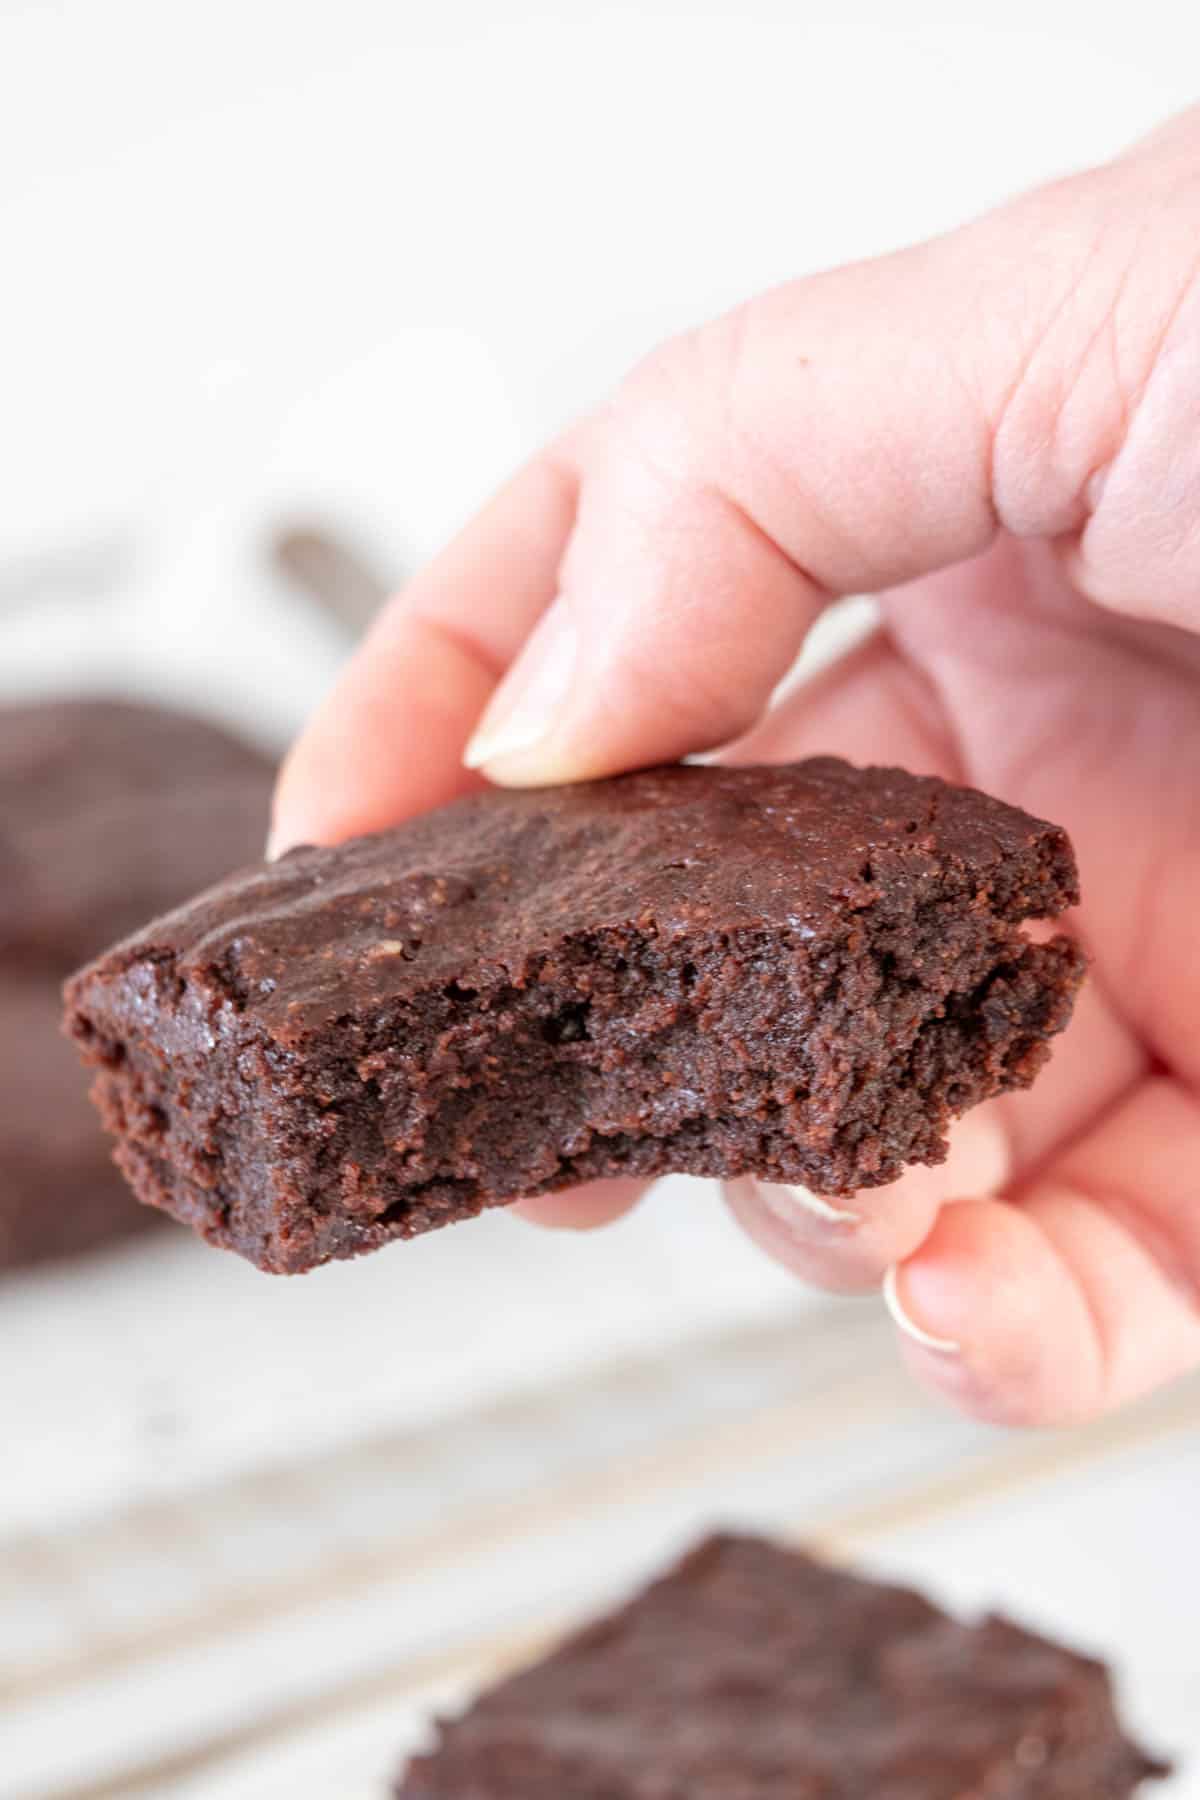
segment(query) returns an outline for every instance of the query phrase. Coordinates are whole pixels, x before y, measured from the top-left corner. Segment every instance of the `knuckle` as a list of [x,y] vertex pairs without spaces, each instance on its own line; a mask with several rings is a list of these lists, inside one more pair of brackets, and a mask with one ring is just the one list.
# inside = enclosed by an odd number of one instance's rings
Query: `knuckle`
[[993,500],[1002,525],[1022,536],[1054,536],[1080,529],[1094,510],[1105,473],[1121,453],[1142,400],[1176,332],[1200,271],[1195,245],[1200,234],[1200,175],[1194,174],[1150,194],[1126,172],[1099,171],[1043,191],[1013,216],[1026,235],[1027,260],[1050,274],[1017,303],[1007,375],[989,409]]
[[634,454],[681,489],[710,484],[718,464],[723,427],[729,419],[748,306],[729,314],[681,333],[655,348],[631,370],[617,390],[614,419],[622,450]]

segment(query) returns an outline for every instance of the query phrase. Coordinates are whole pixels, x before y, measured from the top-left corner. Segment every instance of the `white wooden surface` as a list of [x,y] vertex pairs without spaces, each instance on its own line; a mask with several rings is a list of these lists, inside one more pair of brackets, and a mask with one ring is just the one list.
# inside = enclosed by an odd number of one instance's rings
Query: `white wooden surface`
[[[201,702],[279,744],[326,685],[344,645],[267,570],[262,542],[279,519],[329,517],[400,569],[429,551],[516,460],[655,340],[764,283],[938,229],[1030,181],[1108,153],[1194,94],[1200,18],[1177,0],[1015,0],[998,11],[941,0],[540,3],[535,0],[216,0],[188,9],[135,0],[0,0],[0,494],[0,691],[113,683]],[[1195,1394],[1184,1392],[1088,1441],[993,1439],[919,1403],[898,1373],[873,1305],[818,1313],[737,1239],[705,1191],[677,1186],[628,1225],[590,1240],[541,1237],[499,1218],[298,1283],[272,1282],[170,1235],[78,1269],[0,1286],[0,1793],[5,1800],[135,1793],[245,1800],[376,1795],[432,1691],[463,1691],[525,1638],[606,1596],[719,1514],[815,1532],[972,1602],[992,1598],[1117,1656],[1144,1728],[1200,1757],[1195,1529],[1198,1462]]]
[[877,1308],[845,1304],[836,1315],[747,1326],[621,1362],[436,1425],[372,1434],[338,1450],[132,1507],[64,1533],[32,1527],[0,1544],[0,1792],[44,1800],[95,1800],[114,1795],[385,1794],[387,1773],[436,1705],[455,1700],[636,1580],[715,1522],[737,1521],[795,1535],[920,1581],[967,1611],[998,1605],[1113,1659],[1131,1718],[1153,1742],[1194,1760],[1170,1792],[1200,1795],[1200,1664],[1180,1652],[1194,1631],[1196,1575],[1187,1558],[1200,1470],[1200,1382],[1186,1385],[1099,1429],[1055,1438],[1006,1437],[969,1424],[921,1399],[898,1368]]
[[0,1281],[0,1417],[4,1422],[4,1478],[0,1488],[0,1531],[40,1522],[67,1526],[127,1502],[182,1493],[205,1479],[341,1447],[368,1431],[418,1425],[520,1390],[589,1371],[610,1358],[663,1346],[714,1328],[803,1309],[806,1299],[738,1233],[707,1186],[681,1181],[665,1185],[638,1216],[595,1236],[543,1232],[497,1214],[368,1259],[290,1280],[263,1276],[235,1258],[208,1250],[179,1229],[50,1274]]

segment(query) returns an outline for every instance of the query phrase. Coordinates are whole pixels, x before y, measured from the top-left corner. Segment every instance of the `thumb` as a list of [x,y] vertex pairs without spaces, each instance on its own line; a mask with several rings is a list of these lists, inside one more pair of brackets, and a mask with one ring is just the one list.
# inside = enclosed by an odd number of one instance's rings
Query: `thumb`
[[[982,551],[999,529],[1078,542],[1097,488],[1096,472],[1112,465],[1187,282],[1194,232],[1166,222],[1147,255],[1144,238],[1164,204],[1163,161],[1200,170],[1198,115],[1191,115],[1148,150],[1033,194],[940,240],[776,289],[654,353],[578,437],[579,509],[559,569],[559,590],[495,694],[467,750],[467,764],[512,785],[583,778],[713,747],[742,733],[762,711],[819,609],[834,595],[889,587]],[[1169,205],[1197,210],[1189,185],[1171,181]]]

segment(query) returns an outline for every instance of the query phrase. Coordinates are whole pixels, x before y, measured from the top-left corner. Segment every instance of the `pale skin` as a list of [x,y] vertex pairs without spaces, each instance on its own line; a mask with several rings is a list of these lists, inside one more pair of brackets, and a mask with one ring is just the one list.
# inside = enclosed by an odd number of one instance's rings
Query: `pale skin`
[[[514,786],[576,780],[722,746],[736,760],[785,760],[822,750],[966,780],[1070,828],[1086,893],[1072,924],[1093,962],[1076,1018],[1035,1090],[981,1107],[957,1126],[948,1162],[822,1208],[787,1190],[736,1182],[727,1195],[738,1219],[767,1250],[806,1279],[843,1291],[887,1284],[909,1360],[924,1379],[972,1413],[1007,1422],[1066,1423],[1111,1409],[1200,1363],[1200,358],[1200,112],[1189,113],[1112,163],[1036,192],[933,243],[784,286],[655,351],[607,402],[530,462],[388,608],[288,757],[276,796],[275,848],[381,828],[489,779]],[[837,594],[880,594],[883,623],[871,639],[772,709],[771,698],[819,611]],[[608,1184],[521,1205],[545,1224],[595,1226],[630,1207],[638,1191]]]

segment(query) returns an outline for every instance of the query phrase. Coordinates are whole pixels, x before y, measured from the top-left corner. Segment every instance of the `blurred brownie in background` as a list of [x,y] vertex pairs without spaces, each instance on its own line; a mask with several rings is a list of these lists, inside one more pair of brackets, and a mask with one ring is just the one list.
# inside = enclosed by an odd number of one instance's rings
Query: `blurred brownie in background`
[[1123,1800],[1167,1769],[1124,1736],[1104,1666],[994,1615],[975,1625],[957,1622],[915,1591],[863,1579],[761,1539],[716,1535],[615,1614],[586,1628],[545,1660],[492,1688],[459,1718],[440,1723],[434,1748],[412,1760],[394,1791],[400,1800],[710,1800]]
[[118,700],[57,698],[0,707],[0,1268],[78,1252],[140,1228],[154,1215],[136,1204],[116,1170],[79,1078],[77,1059],[59,1031],[61,981],[82,961],[223,874],[262,855],[274,771],[267,756],[206,721],[162,708]]

